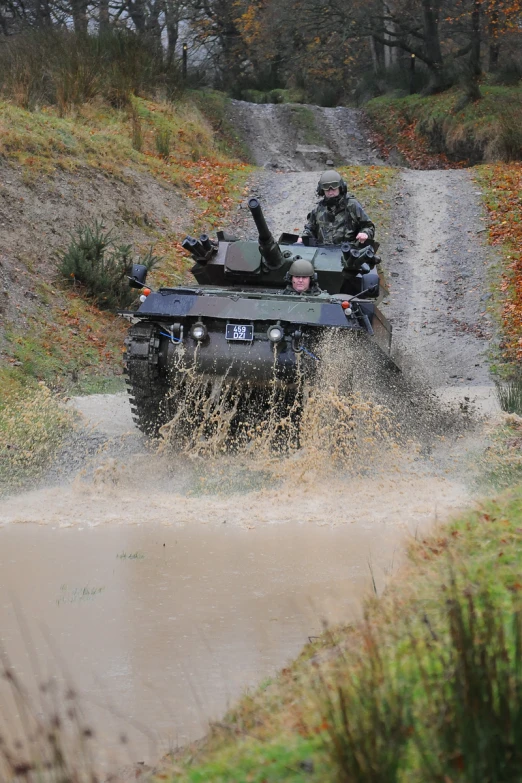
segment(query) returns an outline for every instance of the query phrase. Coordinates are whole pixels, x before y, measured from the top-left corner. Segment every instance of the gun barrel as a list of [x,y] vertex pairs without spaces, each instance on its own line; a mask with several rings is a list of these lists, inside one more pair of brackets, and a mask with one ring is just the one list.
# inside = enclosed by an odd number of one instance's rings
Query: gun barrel
[[255,197],[251,197],[248,201],[248,205],[257,228],[259,237],[259,249],[268,267],[272,269],[277,269],[283,265],[284,259],[281,251],[266,223],[259,200]]
[[248,206],[250,210],[258,231],[260,241],[264,241],[265,242],[273,239],[272,235],[267,225],[259,200],[253,197],[248,200]]

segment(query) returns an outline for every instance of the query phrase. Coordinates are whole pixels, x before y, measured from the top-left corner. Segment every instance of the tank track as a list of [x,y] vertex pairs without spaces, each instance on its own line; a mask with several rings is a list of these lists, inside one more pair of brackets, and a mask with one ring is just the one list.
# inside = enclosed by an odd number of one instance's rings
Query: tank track
[[161,426],[169,420],[169,407],[167,398],[168,386],[167,380],[160,370],[159,359],[159,352],[160,340],[157,325],[150,323],[139,323],[131,326],[125,339],[124,368],[133,418],[138,428],[147,435],[156,437]]

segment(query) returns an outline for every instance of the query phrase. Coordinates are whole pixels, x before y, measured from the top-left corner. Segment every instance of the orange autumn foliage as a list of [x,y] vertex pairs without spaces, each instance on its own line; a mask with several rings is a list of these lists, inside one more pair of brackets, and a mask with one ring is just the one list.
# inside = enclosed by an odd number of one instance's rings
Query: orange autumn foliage
[[484,174],[489,187],[485,197],[490,220],[489,237],[492,244],[503,247],[506,251],[507,265],[502,276],[501,289],[503,295],[502,306],[502,323],[504,335],[503,348],[506,359],[517,362],[522,362],[522,163],[508,163],[486,167]]

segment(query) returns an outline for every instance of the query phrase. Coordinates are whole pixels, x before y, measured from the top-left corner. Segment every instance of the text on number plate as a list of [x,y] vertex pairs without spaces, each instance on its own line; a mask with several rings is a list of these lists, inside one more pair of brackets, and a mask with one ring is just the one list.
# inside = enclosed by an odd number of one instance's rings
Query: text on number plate
[[253,341],[253,325],[227,324],[226,327],[226,340],[232,340]]

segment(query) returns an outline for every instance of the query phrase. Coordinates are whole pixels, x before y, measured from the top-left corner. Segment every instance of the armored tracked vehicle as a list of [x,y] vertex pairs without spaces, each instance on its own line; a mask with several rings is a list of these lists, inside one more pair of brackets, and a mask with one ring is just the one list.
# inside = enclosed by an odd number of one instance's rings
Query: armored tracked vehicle
[[[300,244],[296,235],[284,233],[277,243],[268,228],[258,199],[250,197],[248,205],[259,234],[258,242],[240,240],[219,231],[217,242],[202,234],[199,239],[187,237],[182,244],[191,253],[195,263],[191,271],[197,284],[149,290],[146,286],[146,267],[133,265],[130,284],[143,290],[139,309],[120,313],[132,323],[126,341],[125,367],[132,409],[137,426],[148,435],[155,435],[161,426],[175,415],[184,380],[196,377],[213,385],[236,383],[240,394],[242,386],[264,390],[278,388],[291,394],[302,378],[312,378],[321,357],[321,340],[329,330],[348,331],[376,342],[384,353],[390,354],[391,327],[375,304],[381,291],[374,245],[317,246],[306,236]],[[297,257],[312,262],[321,293],[296,295],[289,286],[288,270]]]

